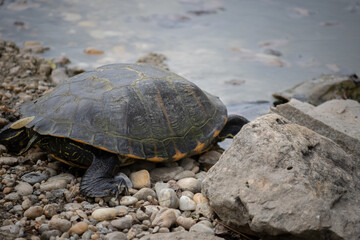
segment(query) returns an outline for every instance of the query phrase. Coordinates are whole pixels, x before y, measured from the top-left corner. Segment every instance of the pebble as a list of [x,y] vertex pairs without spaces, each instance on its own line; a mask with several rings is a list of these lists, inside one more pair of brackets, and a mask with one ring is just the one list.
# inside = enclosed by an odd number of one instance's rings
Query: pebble
[[196,224],[196,221],[195,220],[191,218],[187,218],[182,216],[180,216],[176,219],[176,223],[181,226],[187,230],[189,230],[192,226]]
[[113,220],[112,219],[111,224],[112,226],[120,230],[126,229],[130,229],[132,225],[132,222],[133,220],[131,216],[126,216],[119,219]]
[[189,231],[192,232],[197,232],[206,233],[214,235],[214,231],[213,228],[212,228],[207,225],[203,223],[199,222],[200,223],[197,223],[191,227]]
[[176,166],[178,167],[168,167],[156,168],[150,171],[150,174],[151,178],[154,182],[163,181],[168,181],[174,178],[176,175],[184,170],[182,167]]
[[101,209],[96,209],[91,215],[93,218],[99,221],[110,220],[114,219],[117,215],[118,213],[117,209],[113,208],[99,208]]
[[4,197],[5,200],[14,201],[14,202],[20,200],[20,196],[17,192],[13,192],[8,194]]
[[11,165],[9,166],[17,164],[19,160],[17,159],[19,158],[13,157],[0,157],[0,165]]
[[65,180],[67,184],[68,183],[72,182],[75,178],[72,174],[68,173],[61,173],[61,174],[54,176],[48,179],[48,182],[55,181],[60,181]]
[[190,177],[191,178],[186,178],[180,179],[177,183],[180,188],[180,189],[185,190],[192,191],[190,192],[197,193],[201,191],[201,185],[200,181],[194,178]]
[[212,219],[214,215],[213,209],[210,207],[209,202],[203,202],[205,203],[200,203],[196,205],[196,208],[195,213],[198,215],[202,215],[207,218]]
[[33,185],[33,184],[42,182],[42,181],[47,179],[49,177],[47,173],[43,173],[43,172],[38,171],[36,172],[32,172],[25,174],[21,177],[22,180],[28,183]]
[[159,205],[163,207],[174,208],[178,208],[179,206],[179,200],[174,190],[170,188],[164,188],[158,193],[158,197]]
[[184,170],[191,170],[196,166],[195,161],[194,159],[190,158],[185,158],[181,160],[180,161],[180,166],[183,167]]
[[154,187],[157,195],[159,194],[161,190],[166,188],[170,188],[170,184],[169,183],[157,182],[156,183]]
[[137,198],[139,200],[147,200],[147,197],[150,196],[154,198],[157,198],[157,196],[154,190],[145,187],[145,188],[140,189],[138,192],[133,195],[133,197]]
[[181,196],[186,196],[190,198],[191,199],[193,199],[194,195],[195,194],[189,191],[182,191]]
[[117,231],[115,232],[109,233],[105,236],[105,240],[126,240],[128,239],[126,234],[125,234],[121,232]]
[[51,191],[57,189],[62,189],[67,187],[67,181],[63,179],[62,179],[55,181],[56,180],[49,181],[49,180],[41,184],[40,185],[40,190],[45,191]]
[[197,204],[202,203],[206,203],[210,201],[201,193],[197,193],[193,196],[193,199]]
[[196,203],[188,197],[186,196],[181,196],[180,200],[179,201],[179,206],[180,210],[187,211],[192,211],[196,209]]
[[217,162],[218,162],[219,159],[221,155],[222,154],[218,152],[213,150],[214,151],[209,151],[204,153],[204,154],[200,156],[199,161],[201,163],[203,163],[213,165]]
[[169,233],[170,232],[169,228],[165,227],[161,227],[158,231],[160,233]]
[[68,231],[71,227],[71,222],[65,219],[57,218],[59,217],[54,216],[48,223],[50,231],[51,230],[58,230],[62,232],[64,232]]
[[57,214],[57,213],[60,209],[58,204],[57,203],[53,203],[51,204],[45,205],[43,209],[43,214],[48,218],[50,218]]
[[51,73],[51,78],[52,82],[53,82],[57,85],[62,83],[69,79],[68,74],[67,76],[66,69],[64,68],[56,68],[58,69],[54,69]]
[[61,232],[58,230],[47,230],[49,231],[44,231],[41,235],[41,240],[46,239],[44,240],[51,239],[51,237],[54,237],[61,236]]
[[185,178],[191,177],[193,178],[195,177],[195,173],[189,170],[185,170],[185,171],[178,173],[174,178],[174,180],[179,180]]
[[88,223],[84,222],[79,222],[75,224],[69,229],[69,233],[71,234],[74,233],[80,236],[81,235],[88,230]]
[[118,212],[118,216],[124,216],[129,213],[128,207],[124,206],[123,206],[119,205],[121,206],[116,206],[115,208]]
[[26,182],[20,182],[22,181],[18,182],[18,184],[15,188],[16,192],[22,196],[24,196],[29,195],[33,193],[33,188],[30,184]]
[[121,198],[120,203],[121,205],[125,205],[126,206],[135,204],[138,200],[136,197],[129,196],[125,196]]
[[25,198],[21,205],[24,211],[25,210],[26,210],[30,208],[32,204],[31,200],[29,198]]
[[6,187],[3,189],[3,193],[6,194],[10,193],[12,190],[12,188],[10,187]]
[[150,179],[150,175],[148,171],[146,170],[139,170],[141,171],[134,172],[130,174],[130,180],[131,180],[133,184],[133,188],[138,189],[144,188],[145,187],[149,188],[151,184]]
[[35,219],[37,217],[41,216],[43,213],[43,208],[40,206],[35,206],[31,207],[24,212],[24,217],[26,217],[30,219]]
[[158,226],[161,228],[165,227],[166,228],[170,228],[176,221],[176,214],[174,210],[172,209],[168,209],[164,211],[158,213],[155,218],[152,222],[152,226]]

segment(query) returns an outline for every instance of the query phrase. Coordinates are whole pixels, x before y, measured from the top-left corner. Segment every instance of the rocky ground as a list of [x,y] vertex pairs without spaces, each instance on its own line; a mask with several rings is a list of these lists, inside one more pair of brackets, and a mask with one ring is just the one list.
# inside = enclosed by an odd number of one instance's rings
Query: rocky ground
[[[121,170],[133,181],[135,187],[129,190],[130,195],[124,196],[119,200],[114,198],[87,198],[79,193],[79,187],[83,170],[72,168],[51,158],[39,149],[34,148],[21,157],[7,152],[6,148],[0,144],[0,189],[0,239],[143,239],[152,234],[188,231],[191,233],[174,233],[190,239],[220,239],[215,234],[231,239],[252,239],[224,227],[216,218],[209,204],[209,200],[201,193],[201,184],[209,167],[217,161],[221,154],[222,149],[216,149],[194,158],[187,158],[175,163],[159,164],[148,162],[139,162]],[[24,102],[35,99],[49,91],[58,83],[78,72],[65,67],[69,60],[63,57],[51,60],[42,59],[16,47],[14,43],[0,40],[0,127],[19,118],[19,106]],[[138,61],[153,62],[164,67],[164,55],[151,54]]]

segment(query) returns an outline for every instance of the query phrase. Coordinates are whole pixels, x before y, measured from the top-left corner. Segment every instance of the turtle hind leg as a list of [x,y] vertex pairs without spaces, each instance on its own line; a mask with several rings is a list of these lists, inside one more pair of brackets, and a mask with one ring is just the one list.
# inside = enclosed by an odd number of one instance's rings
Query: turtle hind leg
[[118,156],[114,154],[100,154],[95,156],[90,166],[82,178],[80,186],[80,191],[87,196],[92,197],[99,197],[112,196],[112,195],[117,197],[124,192],[127,192],[128,188],[133,186],[132,184],[125,174],[118,176],[114,177],[115,172],[119,161]]

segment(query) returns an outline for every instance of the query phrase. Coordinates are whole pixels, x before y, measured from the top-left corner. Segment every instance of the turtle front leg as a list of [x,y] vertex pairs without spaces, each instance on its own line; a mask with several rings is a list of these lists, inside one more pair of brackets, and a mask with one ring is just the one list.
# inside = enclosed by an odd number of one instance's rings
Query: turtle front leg
[[114,195],[118,198],[118,197],[123,191],[127,191],[128,188],[132,187],[132,184],[129,178],[124,174],[114,177],[119,160],[117,155],[113,154],[101,154],[101,156],[95,156],[90,166],[87,170],[82,179],[80,187],[80,191],[87,196],[92,197],[102,197]]

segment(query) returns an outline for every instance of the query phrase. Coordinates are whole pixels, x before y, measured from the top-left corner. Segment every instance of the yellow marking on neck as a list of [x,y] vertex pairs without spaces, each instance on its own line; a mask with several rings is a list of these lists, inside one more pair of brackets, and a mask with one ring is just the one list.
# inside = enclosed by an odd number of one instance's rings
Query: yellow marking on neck
[[30,116],[32,117],[28,117],[20,119],[12,124],[9,128],[14,129],[19,129],[26,126],[29,123],[36,117],[34,116]]
[[172,157],[174,161],[180,160],[180,159],[184,158],[187,154],[186,153],[182,153],[180,150],[176,149],[175,148],[176,154]]
[[73,163],[74,162],[67,161],[54,155],[55,154],[49,154],[49,155],[57,160],[62,162],[71,166],[77,167],[85,169],[89,168],[88,167],[81,165]]

